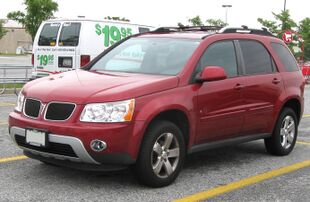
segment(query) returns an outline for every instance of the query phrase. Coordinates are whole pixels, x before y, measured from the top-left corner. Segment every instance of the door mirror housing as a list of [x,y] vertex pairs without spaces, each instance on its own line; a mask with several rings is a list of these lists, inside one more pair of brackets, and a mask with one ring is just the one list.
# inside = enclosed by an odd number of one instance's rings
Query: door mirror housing
[[196,81],[201,83],[207,81],[214,81],[223,80],[227,78],[227,75],[223,67],[215,66],[208,66],[204,68],[201,73],[197,75]]

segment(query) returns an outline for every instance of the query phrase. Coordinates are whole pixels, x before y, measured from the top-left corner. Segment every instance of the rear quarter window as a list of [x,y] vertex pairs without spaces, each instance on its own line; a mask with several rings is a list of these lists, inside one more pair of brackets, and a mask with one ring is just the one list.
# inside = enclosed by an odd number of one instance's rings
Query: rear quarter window
[[41,46],[55,46],[56,44],[57,37],[60,26],[60,23],[46,23],[43,27],[39,37],[38,45]]
[[283,46],[282,44],[276,43],[271,43],[271,45],[272,47],[279,57],[286,70],[287,71],[291,72],[292,71],[298,71],[299,69],[297,64],[293,56],[287,47]]
[[73,23],[68,22],[64,23],[61,30],[59,42],[59,46],[77,46],[79,42],[80,31],[81,23]]

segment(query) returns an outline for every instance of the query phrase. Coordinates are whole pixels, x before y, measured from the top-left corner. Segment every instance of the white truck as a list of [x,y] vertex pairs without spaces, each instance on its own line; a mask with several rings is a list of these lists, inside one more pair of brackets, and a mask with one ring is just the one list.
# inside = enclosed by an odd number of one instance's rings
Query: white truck
[[99,20],[94,20],[82,18],[76,19],[54,19],[42,22],[35,37],[32,54],[32,63],[33,65],[32,78],[36,78],[45,76],[82,67],[110,46],[122,39],[134,34],[146,32],[152,30],[153,27],[117,21]]

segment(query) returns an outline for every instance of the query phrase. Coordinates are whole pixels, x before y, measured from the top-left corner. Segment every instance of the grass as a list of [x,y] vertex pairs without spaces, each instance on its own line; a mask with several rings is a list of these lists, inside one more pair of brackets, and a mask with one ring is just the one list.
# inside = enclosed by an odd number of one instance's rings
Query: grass
[[16,83],[18,84],[0,84],[0,89],[4,88],[5,87],[7,89],[21,88],[25,85],[24,84],[20,84]]

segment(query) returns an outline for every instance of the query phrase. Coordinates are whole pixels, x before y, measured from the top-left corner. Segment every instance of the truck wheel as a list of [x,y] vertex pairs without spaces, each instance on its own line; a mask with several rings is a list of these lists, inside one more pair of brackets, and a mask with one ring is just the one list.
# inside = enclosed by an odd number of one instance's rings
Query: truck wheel
[[175,180],[179,173],[183,165],[185,156],[185,145],[182,133],[180,129],[174,124],[168,121],[155,121],[150,127],[145,134],[144,139],[141,145],[140,153],[135,166],[135,170],[136,176],[140,183],[152,187],[161,187],[166,186],[170,184]]
[[284,108],[281,113],[276,123],[272,137],[268,138],[265,139],[265,146],[267,151],[271,154],[281,156],[288,155],[293,149],[297,138],[298,124],[296,113],[290,108]]

